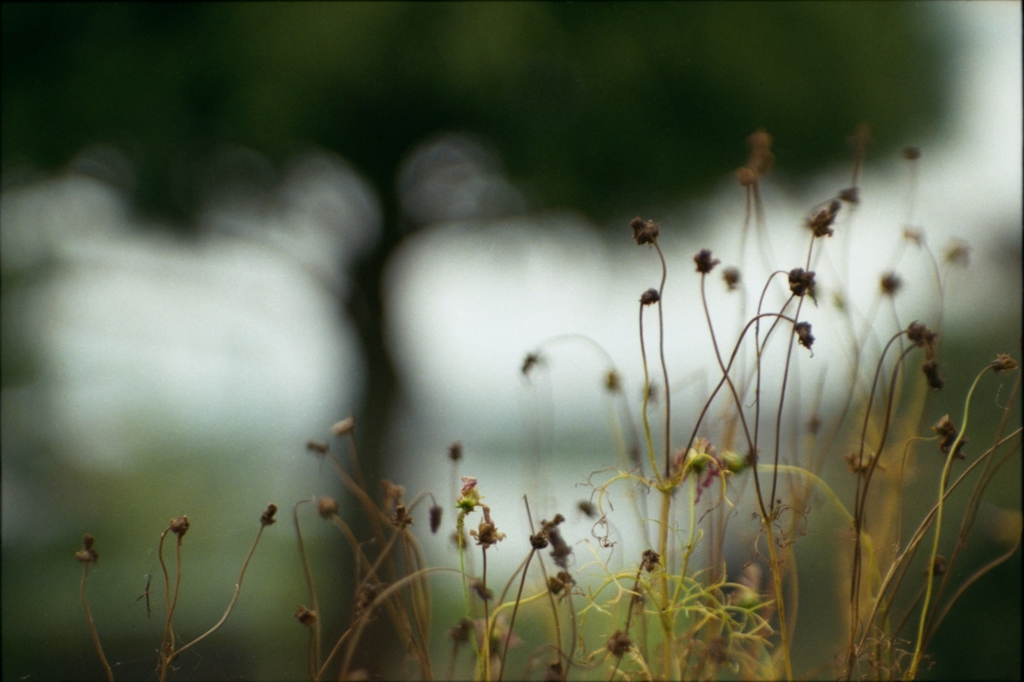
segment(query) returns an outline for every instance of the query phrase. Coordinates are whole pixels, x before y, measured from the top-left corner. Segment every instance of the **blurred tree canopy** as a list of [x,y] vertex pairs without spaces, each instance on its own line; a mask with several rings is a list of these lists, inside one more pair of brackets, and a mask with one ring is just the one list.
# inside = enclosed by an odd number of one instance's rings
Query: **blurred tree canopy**
[[423,138],[440,131],[465,130],[491,141],[534,207],[569,206],[596,217],[695,196],[745,161],[744,137],[762,125],[775,136],[778,162],[795,180],[849,154],[843,139],[862,120],[870,123],[877,150],[905,144],[939,128],[946,105],[943,79],[950,54],[934,8],[915,3],[373,3],[3,4],[2,162],[6,176],[15,169],[57,170],[91,143],[111,143],[128,156],[134,167],[134,196],[143,211],[181,219],[191,216],[202,200],[204,167],[217,147],[227,144],[253,148],[278,163],[299,149],[322,147],[349,159],[381,193],[386,214],[393,212],[395,170],[402,157]]

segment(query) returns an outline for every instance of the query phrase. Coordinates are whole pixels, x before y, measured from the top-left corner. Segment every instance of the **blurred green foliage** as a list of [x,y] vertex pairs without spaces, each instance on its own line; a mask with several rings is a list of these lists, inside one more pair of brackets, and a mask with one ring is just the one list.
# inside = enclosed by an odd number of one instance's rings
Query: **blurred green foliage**
[[877,149],[903,145],[939,129],[947,104],[944,76],[952,54],[935,7],[916,3],[379,3],[3,4],[2,156],[5,173],[17,168],[57,169],[91,143],[112,143],[131,158],[136,174],[135,195],[144,209],[178,218],[190,216],[202,199],[204,165],[222,144],[250,146],[278,163],[297,150],[316,145],[351,159],[383,195],[390,212],[396,166],[415,144],[437,131],[465,130],[491,141],[534,206],[570,206],[596,217],[610,212],[633,211],[695,195],[745,161],[744,137],[762,125],[775,136],[778,162],[796,181],[849,153],[842,140],[859,122],[870,121]]

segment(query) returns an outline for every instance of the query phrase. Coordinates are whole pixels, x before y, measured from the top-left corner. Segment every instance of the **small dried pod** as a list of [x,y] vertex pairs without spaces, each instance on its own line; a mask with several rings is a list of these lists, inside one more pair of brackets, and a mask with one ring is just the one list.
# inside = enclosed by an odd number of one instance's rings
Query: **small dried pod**
[[606,645],[607,648],[615,657],[620,658],[632,648],[633,642],[629,636],[622,630],[618,630],[608,641]]
[[[463,447],[461,441],[455,441],[449,446],[448,453],[448,458],[455,463],[461,460],[463,453]],[[524,365],[523,373],[527,373],[527,369]]]
[[630,226],[633,232],[633,237],[639,245],[656,243],[660,230],[659,226],[651,220],[644,221],[639,216],[630,221]]
[[839,199],[848,203],[855,204],[859,204],[859,194],[858,187],[854,186],[855,187],[850,187],[843,190],[839,193]]
[[180,541],[188,530],[190,526],[190,522],[186,514],[179,517],[172,518],[169,523],[170,530],[176,535]]
[[293,616],[303,625],[310,628],[317,620],[317,613],[303,605],[300,605]]
[[260,520],[262,526],[269,526],[276,522],[275,516],[279,508],[271,502],[261,515]]
[[729,291],[733,291],[736,290],[741,280],[741,276],[740,272],[736,267],[730,266],[723,271],[723,278]]
[[436,504],[429,509],[429,525],[432,534],[435,534],[440,526],[443,514],[443,509],[440,505]]
[[640,301],[641,305],[648,306],[657,302],[660,300],[660,294],[655,288],[650,288],[641,294]]
[[922,365],[922,371],[926,376],[927,382],[932,389],[938,390],[944,388],[944,379],[939,372],[939,363],[934,360],[926,360]]
[[793,327],[799,343],[810,350],[816,338],[811,334],[811,324],[807,322],[799,322]]
[[339,502],[335,499],[329,496],[321,496],[318,501],[318,514],[325,519],[330,519],[332,516],[336,515],[339,509]]
[[353,416],[350,416],[334,424],[331,428],[332,435],[337,436],[341,436],[346,435],[354,431],[355,427],[355,421]]
[[818,211],[807,220],[807,226],[813,233],[815,237],[832,236],[834,232],[831,227],[841,207],[841,202],[837,199],[833,199],[828,206]]
[[660,555],[656,552],[650,549],[643,551],[642,557],[641,568],[649,573],[653,571],[655,566],[660,563]]
[[816,285],[815,278],[816,273],[813,271],[806,271],[802,268],[795,268],[788,273],[789,286],[792,293],[797,296],[802,297],[808,294],[814,299]]
[[400,530],[405,528],[409,525],[413,525],[413,518],[404,504],[397,504],[395,512],[391,515],[390,520],[393,525]]
[[98,559],[98,553],[92,548],[94,541],[94,536],[88,533],[83,535],[83,549],[76,552],[75,555],[75,559],[83,563],[95,563]]
[[883,275],[880,281],[881,290],[883,294],[892,297],[902,288],[902,280],[894,271],[889,271]]
[[1018,364],[1010,355],[1003,353],[998,355],[991,365],[993,371],[997,373],[1003,371],[1010,371],[1018,368]]
[[711,250],[707,249],[701,249],[698,253],[694,255],[693,259],[696,265],[696,271],[705,274],[710,273],[715,266],[720,263],[720,259],[713,259]]

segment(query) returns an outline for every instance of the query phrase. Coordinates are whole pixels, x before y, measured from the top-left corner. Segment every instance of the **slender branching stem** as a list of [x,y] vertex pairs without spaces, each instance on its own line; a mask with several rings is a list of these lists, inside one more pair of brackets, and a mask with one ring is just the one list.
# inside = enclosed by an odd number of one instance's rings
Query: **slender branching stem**
[[85,594],[90,562],[86,562],[83,566],[83,572],[80,587],[80,596],[84,609],[89,627],[97,653],[103,666],[108,681],[113,682],[114,679],[112,670],[106,658],[93,620],[90,611]]

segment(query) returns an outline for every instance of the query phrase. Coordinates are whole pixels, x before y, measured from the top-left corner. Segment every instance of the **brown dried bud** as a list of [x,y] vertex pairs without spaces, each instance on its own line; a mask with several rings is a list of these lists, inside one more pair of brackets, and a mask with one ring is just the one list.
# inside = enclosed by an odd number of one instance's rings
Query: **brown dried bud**
[[839,195],[839,199],[848,203],[855,204],[859,204],[859,193],[858,189],[856,186],[848,188],[841,191]]
[[94,541],[94,536],[88,533],[83,535],[83,549],[75,553],[75,558],[79,561],[85,563],[95,563],[98,559],[98,553],[92,548]]
[[589,518],[594,518],[597,514],[597,510],[595,506],[592,502],[585,500],[578,501],[577,508]]
[[744,166],[736,170],[735,174],[741,186],[748,187],[756,183],[758,179],[757,173],[749,167]]
[[720,263],[720,259],[712,259],[712,252],[708,249],[702,249],[692,258],[696,264],[696,270],[701,273],[704,274],[710,273],[715,266]]
[[943,388],[944,384],[944,379],[939,372],[939,364],[933,360],[926,360],[922,366],[922,371],[926,376],[929,386],[934,389],[938,390]]
[[266,509],[261,515],[260,520],[262,526],[272,525],[276,520],[274,517],[279,508],[274,503],[270,503]]
[[807,220],[807,227],[812,230],[815,237],[832,236],[834,232],[830,227],[834,221],[838,212],[841,207],[840,201],[836,199],[831,202],[829,206],[820,210]]
[[474,579],[470,582],[470,586],[483,601],[488,601],[493,598],[493,591],[485,586],[485,585],[480,579]]
[[188,530],[190,525],[187,515],[183,515],[183,516],[170,519],[170,530],[178,536],[179,542]]
[[1009,355],[1004,353],[998,355],[991,365],[993,371],[997,373],[1003,371],[1010,371],[1018,368],[1018,363]]
[[306,446],[308,450],[319,455],[326,455],[330,450],[329,445],[322,441],[312,439],[307,441]]
[[449,635],[455,642],[460,644],[468,642],[471,633],[473,629],[473,624],[471,620],[467,618],[462,618],[456,626],[450,629]]
[[650,288],[643,293],[640,298],[640,303],[645,306],[648,306],[659,301],[660,299],[660,294],[656,289]]
[[[448,457],[451,461],[456,462],[460,461],[462,457],[463,447],[461,441],[455,441],[449,446]],[[524,374],[527,372],[524,366]]]
[[337,514],[339,507],[339,502],[334,498],[327,496],[321,496],[318,501],[318,512],[321,517],[328,519]]
[[606,646],[611,653],[619,659],[632,648],[633,642],[629,636],[622,630],[618,630],[608,641]]
[[790,289],[793,294],[801,297],[808,293],[813,299],[815,294],[815,271],[804,271],[802,267],[791,270],[788,276]]
[[729,266],[723,272],[723,278],[729,291],[735,290],[741,280],[741,275],[739,270],[735,267]]
[[639,245],[650,243],[656,243],[660,231],[659,226],[650,220],[645,221],[638,217],[636,217],[629,223],[633,231],[633,237]]
[[924,349],[926,360],[930,360],[934,358],[935,350],[935,340],[938,334],[927,329],[925,325],[915,321],[910,324],[907,330],[908,339],[918,347]]
[[355,424],[354,417],[350,416],[334,424],[331,428],[332,435],[337,436],[342,436],[353,432],[355,428]]
[[810,350],[816,338],[811,333],[811,324],[807,322],[799,322],[794,326],[794,330],[798,338],[799,343]]
[[528,353],[524,360],[521,371],[524,376],[528,375],[532,368],[538,364],[540,359],[539,354],[533,353]]
[[436,533],[441,523],[443,512],[443,508],[439,505],[436,504],[429,509],[429,523],[432,535]]
[[610,370],[605,377],[605,388],[611,393],[618,393],[621,389],[621,383],[617,372]]
[[655,551],[648,549],[643,552],[642,559],[641,568],[649,573],[653,571],[655,566],[660,563],[660,555]]
[[[953,444],[957,440],[958,432],[955,426],[946,414],[931,428],[940,438],[939,448],[942,453],[948,455]],[[960,443],[958,444],[954,453],[954,457],[961,459],[965,459],[962,449],[967,441],[966,437],[960,439]]]
[[413,524],[413,518],[408,512],[404,504],[398,504],[395,511],[390,518],[392,525],[399,529],[403,529],[409,525]]
[[902,155],[904,159],[910,161],[914,161],[920,158],[921,154],[920,149],[914,146],[906,146],[902,151]]
[[893,296],[899,291],[902,286],[902,280],[895,272],[891,271],[882,276],[880,283],[882,293],[889,296]]
[[303,605],[300,605],[293,616],[304,626],[309,627],[315,623],[317,619],[317,613],[309,609]]
[[549,545],[546,532],[543,532],[530,535],[530,543],[532,548],[536,550],[540,550],[545,548]]
[[572,554],[572,550],[564,540],[557,529],[551,528],[548,535],[550,541],[552,545],[552,551],[550,554],[555,564],[564,569],[567,568],[568,556]]

